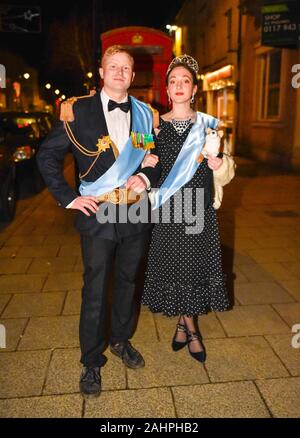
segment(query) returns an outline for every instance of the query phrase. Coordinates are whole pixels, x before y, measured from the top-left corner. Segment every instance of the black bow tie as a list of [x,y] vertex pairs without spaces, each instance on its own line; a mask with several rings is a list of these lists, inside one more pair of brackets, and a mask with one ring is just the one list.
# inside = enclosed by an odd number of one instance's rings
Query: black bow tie
[[121,103],[118,103],[112,100],[109,100],[108,105],[108,111],[111,111],[115,109],[115,108],[119,108],[123,111],[127,113],[129,111],[130,107],[130,103],[129,101]]

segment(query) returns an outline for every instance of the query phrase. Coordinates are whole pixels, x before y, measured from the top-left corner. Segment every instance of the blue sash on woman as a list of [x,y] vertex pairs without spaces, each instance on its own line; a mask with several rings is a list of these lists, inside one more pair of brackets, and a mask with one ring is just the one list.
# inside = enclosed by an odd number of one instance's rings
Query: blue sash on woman
[[196,112],[196,120],[186,140],[183,145],[171,170],[167,177],[159,189],[155,193],[152,199],[152,210],[156,209],[166,202],[173,194],[192,179],[200,164],[197,160],[200,154],[204,144],[206,135],[206,129],[209,127],[215,130],[219,122],[219,120],[207,114],[200,112]]
[[[133,146],[131,137],[129,137],[123,149],[114,163],[103,175],[93,182],[82,181],[79,188],[79,191],[82,196],[97,196],[109,192],[118,187],[122,186],[136,170],[142,162],[146,152],[143,148],[137,148]],[[151,134],[152,130],[153,122],[152,112],[147,105],[130,96],[132,109],[131,118],[132,116],[132,131],[144,134]]]

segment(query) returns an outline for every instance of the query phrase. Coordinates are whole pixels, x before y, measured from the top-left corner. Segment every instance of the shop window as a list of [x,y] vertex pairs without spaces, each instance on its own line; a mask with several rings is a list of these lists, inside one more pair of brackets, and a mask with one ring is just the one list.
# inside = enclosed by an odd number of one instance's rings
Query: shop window
[[282,50],[273,50],[258,56],[259,74],[259,95],[258,116],[260,120],[267,120],[278,119],[280,116],[280,90],[281,76],[282,54]]

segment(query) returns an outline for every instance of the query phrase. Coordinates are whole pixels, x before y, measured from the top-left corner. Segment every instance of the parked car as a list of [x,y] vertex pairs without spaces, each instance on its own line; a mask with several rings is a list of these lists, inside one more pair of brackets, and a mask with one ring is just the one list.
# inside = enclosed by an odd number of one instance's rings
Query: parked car
[[39,172],[36,160],[36,154],[41,143],[50,130],[55,120],[51,114],[40,112],[4,112],[0,114],[0,127],[5,132],[6,142],[13,152],[13,156],[16,166],[16,177],[17,191],[20,196],[38,192],[45,186],[43,179]]
[[5,139],[5,133],[0,128],[0,221],[4,222],[12,220],[14,216],[16,207],[16,173],[15,164],[13,156],[13,152],[10,147],[6,144]]

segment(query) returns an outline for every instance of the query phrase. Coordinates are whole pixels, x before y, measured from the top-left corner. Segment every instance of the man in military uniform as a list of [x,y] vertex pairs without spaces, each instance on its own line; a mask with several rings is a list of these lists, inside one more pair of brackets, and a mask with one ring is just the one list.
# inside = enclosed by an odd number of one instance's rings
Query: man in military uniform
[[[154,167],[147,166],[140,168],[145,156],[145,149],[153,147],[152,130],[152,113],[147,106],[126,93],[134,78],[134,61],[130,54],[120,46],[111,46],[103,55],[100,73],[104,85],[101,91],[84,98],[74,98],[62,107],[62,121],[58,122],[41,146],[37,159],[40,170],[51,193],[62,207],[79,210],[76,220],[76,227],[80,234],[84,268],[81,311],[79,333],[83,368],[80,378],[80,390],[83,396],[99,396],[101,389],[101,379],[100,370],[107,360],[103,353],[106,347],[108,321],[111,320],[109,342],[111,352],[123,360],[126,367],[139,368],[144,366],[143,356],[129,343],[135,324],[134,299],[136,277],[147,249],[151,227],[151,223],[98,223],[96,215],[100,204],[104,202],[114,202],[119,208],[135,202],[136,194],[155,186],[160,174],[159,164]],[[64,178],[62,165],[64,156],[71,149],[75,157],[81,177],[80,196],[67,183]],[[108,314],[107,291],[109,278],[114,273],[114,287],[112,301],[111,315]],[[140,143],[133,144],[136,137]]]

